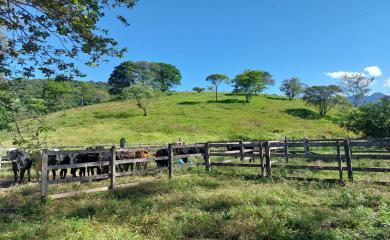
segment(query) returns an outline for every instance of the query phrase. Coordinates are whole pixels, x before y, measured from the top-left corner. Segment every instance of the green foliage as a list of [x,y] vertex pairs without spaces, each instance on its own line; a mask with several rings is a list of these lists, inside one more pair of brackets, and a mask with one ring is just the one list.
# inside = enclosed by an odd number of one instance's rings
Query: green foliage
[[291,100],[303,93],[305,86],[303,83],[301,83],[299,79],[295,77],[292,77],[294,78],[284,80],[280,88],[280,91],[284,92],[287,97]]
[[194,87],[192,90],[196,92],[200,93],[205,91],[205,88],[199,87]]
[[341,123],[341,126],[357,134],[362,135],[368,137],[390,137],[390,98],[383,98],[377,103],[370,103],[362,106],[358,108],[347,114]]
[[29,80],[21,78],[9,81],[9,91],[24,103],[25,103],[31,99],[44,99],[48,112],[53,112],[66,109],[82,106],[100,103],[110,100],[110,97],[108,91],[108,86],[106,83],[69,80],[65,80],[62,78],[69,79],[64,76],[54,79],[37,79]]
[[12,144],[21,148],[36,151],[45,146],[46,146],[46,141],[47,133],[52,130],[47,124],[43,117],[42,117],[46,110],[45,102],[41,99],[30,98],[26,98],[25,101],[21,101],[13,92],[9,91],[9,83],[7,85],[0,89],[0,129],[2,128],[7,129],[10,134],[12,139]]
[[328,85],[330,86],[314,86],[306,88],[304,92],[303,100],[317,109],[321,117],[324,117],[328,111],[329,112],[337,103],[338,98],[339,99],[337,96],[341,91],[341,90],[338,86],[332,85]]
[[74,104],[72,101],[72,87],[70,83],[71,82],[58,82],[53,80],[49,80],[44,84],[43,88],[42,97],[46,102],[47,107],[48,111],[52,112],[59,111],[71,108]]
[[144,83],[139,83],[123,89],[121,96],[124,100],[133,100],[135,101],[137,106],[144,111],[144,116],[147,116],[148,112],[148,108],[151,102],[156,99],[159,95],[158,91],[152,87]]
[[256,95],[261,92],[265,89],[267,85],[272,85],[274,82],[273,78],[272,80],[272,75],[267,72],[258,70],[246,70],[242,73],[237,75],[233,81],[234,85],[234,89],[233,92],[236,93],[243,94],[245,97],[247,103],[249,103],[250,99],[255,95]]
[[[0,64],[1,72],[9,75],[13,73],[22,75],[26,77],[33,77],[35,72],[39,71],[46,76],[50,76],[60,71],[67,72],[72,75],[81,75],[74,63],[67,60],[75,58],[80,59],[85,58],[85,63],[92,66],[96,65],[107,57],[122,57],[126,49],[119,48],[117,42],[107,35],[109,31],[100,26],[100,20],[105,16],[107,8],[132,8],[137,0],[112,0],[58,1],[36,0],[26,0],[24,1],[0,1],[0,21],[3,31],[10,33],[0,39],[0,49],[1,53]],[[120,22],[128,25],[127,20],[122,16],[118,16]],[[16,63],[19,67],[13,72]]]
[[176,85],[180,85],[181,83],[181,79],[182,77],[180,71],[174,66],[170,64],[164,63],[152,63],[152,66],[154,74],[154,79],[158,84],[160,91],[164,93],[167,92]]
[[111,88],[110,92],[113,94],[117,94],[121,93],[122,89],[138,83],[144,82],[162,92],[166,92],[176,85],[179,85],[181,80],[181,74],[179,70],[174,66],[170,64],[141,61],[138,62],[126,61],[115,67],[108,81]]
[[215,92],[215,97],[217,103],[218,101],[218,86],[223,83],[229,83],[230,81],[228,76],[224,74],[211,74],[213,75],[209,75],[206,79],[206,81],[208,81],[213,85]]

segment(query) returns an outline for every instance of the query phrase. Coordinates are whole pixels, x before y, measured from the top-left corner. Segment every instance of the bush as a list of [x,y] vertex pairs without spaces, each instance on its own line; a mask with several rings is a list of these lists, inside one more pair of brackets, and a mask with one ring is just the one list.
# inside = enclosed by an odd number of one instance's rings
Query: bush
[[366,137],[386,137],[390,136],[390,98],[384,98],[379,101],[380,102],[367,104],[349,113],[343,118],[341,122],[341,126],[357,134],[360,134]]

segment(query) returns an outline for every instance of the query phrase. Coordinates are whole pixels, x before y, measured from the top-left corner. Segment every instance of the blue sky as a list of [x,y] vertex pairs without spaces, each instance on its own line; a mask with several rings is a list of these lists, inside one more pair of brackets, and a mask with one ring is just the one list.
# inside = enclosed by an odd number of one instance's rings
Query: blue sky
[[[231,78],[246,69],[256,69],[268,71],[275,77],[276,85],[267,89],[267,93],[277,93],[281,82],[287,78],[296,76],[309,85],[337,84],[337,72],[360,72],[366,69],[365,74],[377,76],[372,90],[390,94],[390,26],[390,0],[211,0],[139,0],[138,5],[132,10],[122,10],[110,11],[101,24],[109,27],[112,35],[124,46],[128,47],[129,51],[124,59],[113,59],[109,63],[93,69],[80,65],[82,71],[88,75],[87,80],[106,81],[115,66],[126,60],[139,60],[167,62],[177,66],[183,74],[182,84],[176,90],[189,90],[196,86],[206,87],[205,76],[214,73],[225,73]],[[114,18],[119,12],[128,18],[131,25],[127,27],[121,26]],[[227,85],[223,90],[230,90]],[[384,86],[388,80],[388,87]]]

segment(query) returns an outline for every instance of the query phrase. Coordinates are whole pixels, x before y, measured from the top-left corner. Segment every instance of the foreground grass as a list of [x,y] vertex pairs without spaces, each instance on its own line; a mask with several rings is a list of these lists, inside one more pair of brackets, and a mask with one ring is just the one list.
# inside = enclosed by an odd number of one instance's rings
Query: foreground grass
[[271,95],[262,95],[254,97],[251,103],[245,105],[243,97],[220,93],[220,103],[214,103],[213,93],[196,93],[181,92],[160,98],[150,107],[150,116],[143,117],[142,112],[131,102],[113,102],[89,106],[47,115],[48,123],[57,130],[50,134],[48,140],[51,145],[89,145],[118,143],[120,138],[125,137],[129,143],[164,143],[176,141],[180,138],[188,142],[198,142],[214,140],[251,139],[282,139],[286,136],[300,138],[304,137],[317,138],[346,137],[347,133],[336,124],[336,112],[331,112],[328,117],[321,119],[315,111],[300,100],[289,101],[285,98]]
[[390,192],[388,186],[360,183],[348,183],[344,186],[335,183],[287,181],[283,180],[263,180],[240,170],[214,168],[211,174],[205,174],[203,168],[197,168],[182,176],[176,176],[170,181],[164,177],[129,188],[65,199],[48,201],[46,205],[40,207],[38,194],[33,192],[39,189],[33,185],[26,185],[1,193],[0,208],[4,211],[0,216],[0,239],[176,239],[307,239],[390,239]]

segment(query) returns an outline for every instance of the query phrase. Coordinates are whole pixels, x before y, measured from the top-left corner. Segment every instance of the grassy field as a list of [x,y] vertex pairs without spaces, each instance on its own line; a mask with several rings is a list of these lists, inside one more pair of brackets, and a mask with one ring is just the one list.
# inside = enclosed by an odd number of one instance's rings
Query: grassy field
[[[205,174],[203,168],[196,168],[177,175],[170,181],[163,175],[155,177],[153,181],[147,181],[152,177],[138,177],[137,180],[145,180],[139,186],[59,200],[50,200],[44,206],[39,205],[38,186],[31,184],[22,186],[0,193],[0,235],[0,239],[390,239],[390,192],[388,186],[362,183],[349,183],[342,185],[337,183],[294,181],[279,177],[272,180],[261,179],[248,170],[214,168],[210,174]],[[70,189],[75,187],[63,185],[62,190]],[[104,181],[99,184],[108,184]]]
[[[298,170],[273,169],[273,179],[263,179],[258,176],[259,169],[213,168],[210,174],[205,173],[204,167],[190,168],[185,167],[175,169],[173,178],[168,181],[166,172],[151,176],[137,176],[118,178],[118,183],[139,182],[137,186],[123,188],[100,193],[86,194],[72,198],[53,200],[49,199],[45,205],[40,205],[39,186],[33,183],[0,190],[0,239],[390,239],[390,186],[362,181],[390,181],[389,173],[355,173],[356,182],[343,184],[324,180],[338,178],[338,171],[326,171],[314,172]],[[179,137],[188,142],[237,139],[281,139],[285,136],[317,138],[346,137],[347,133],[336,124],[337,112],[331,112],[327,118],[320,119],[313,110],[299,100],[289,101],[283,98],[265,95],[255,97],[250,104],[244,104],[242,98],[221,94],[221,103],[212,102],[213,95],[209,93],[176,93],[162,98],[151,107],[150,116],[146,117],[131,102],[115,102],[85,107],[48,115],[49,123],[57,129],[49,138],[51,145],[71,145],[109,143],[117,143],[122,136],[130,143],[160,143],[176,141]],[[109,185],[108,180],[97,182],[50,185],[49,194],[79,190]],[[335,165],[335,162],[307,161],[297,159],[289,164]],[[383,166],[384,161],[354,161],[354,166]],[[290,176],[319,179],[316,181],[298,181],[289,179]]]
[[180,138],[188,142],[198,142],[214,140],[249,139],[281,139],[285,136],[301,138],[303,137],[316,138],[345,137],[347,133],[337,125],[336,111],[331,112],[328,117],[321,119],[315,111],[300,100],[289,101],[285,98],[271,95],[262,95],[254,97],[251,103],[245,105],[243,97],[220,93],[220,103],[215,103],[213,93],[201,93],[179,92],[169,96],[161,97],[150,107],[150,116],[143,117],[142,112],[131,102],[113,102],[73,109],[48,115],[47,119],[50,125],[57,130],[49,135],[49,143],[53,145],[107,144],[118,143],[120,138],[125,137],[129,143],[164,143],[176,141]]

